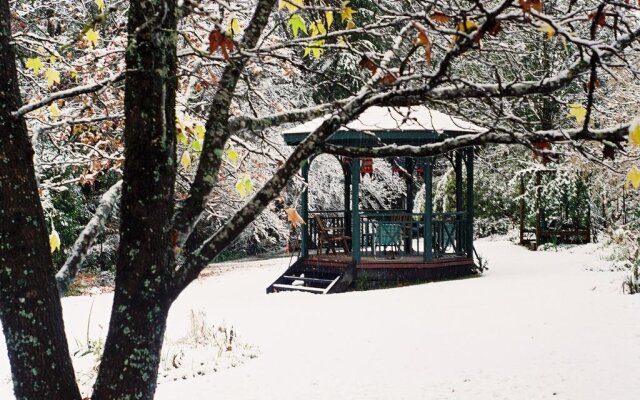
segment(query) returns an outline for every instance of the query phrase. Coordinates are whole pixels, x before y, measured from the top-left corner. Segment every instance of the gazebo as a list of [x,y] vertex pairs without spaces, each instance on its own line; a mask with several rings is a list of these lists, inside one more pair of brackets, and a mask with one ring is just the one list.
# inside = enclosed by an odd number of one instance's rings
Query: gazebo
[[[385,210],[362,209],[360,199],[361,175],[372,172],[372,159],[337,157],[345,171],[344,188],[344,206],[342,210],[309,210],[308,189],[302,193],[299,213],[306,223],[301,226],[300,257],[268,288],[267,292],[299,290],[315,293],[332,293],[346,290],[356,279],[395,283],[448,278],[474,274],[478,269],[474,261],[473,232],[473,169],[474,155],[472,146],[450,152],[444,156],[452,163],[455,173],[455,212],[433,213],[433,181],[434,157],[406,157],[390,159],[395,169],[403,174],[406,181],[406,200],[403,209]],[[408,107],[370,107],[355,120],[338,130],[328,139],[328,143],[345,146],[374,147],[388,145],[421,145],[437,142],[460,135],[481,132],[483,128],[424,106]],[[300,143],[323,122],[325,118],[318,118],[284,132],[284,141],[293,147]],[[424,185],[424,205],[419,213],[414,213],[414,191],[419,178]],[[309,185],[309,170],[313,162],[311,158],[301,166],[301,176]]]

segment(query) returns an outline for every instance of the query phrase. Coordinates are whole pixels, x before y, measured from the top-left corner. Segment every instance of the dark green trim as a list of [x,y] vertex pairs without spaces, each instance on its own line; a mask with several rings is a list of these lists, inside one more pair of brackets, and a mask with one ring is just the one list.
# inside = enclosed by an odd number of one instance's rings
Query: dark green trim
[[306,186],[304,190],[301,195],[301,199],[300,212],[302,218],[305,222],[301,227],[302,232],[301,249],[301,256],[304,258],[308,258],[309,253],[308,234],[308,219],[309,215],[308,202],[309,198],[308,194],[309,170],[310,163],[307,159],[303,164],[301,170],[301,174]]
[[352,222],[351,226],[352,234],[351,240],[352,246],[352,260],[355,264],[359,263],[361,258],[360,249],[360,230],[359,199],[360,173],[360,160],[355,158],[351,160],[351,177],[352,191],[351,196],[352,200],[351,211],[352,209],[351,216]]
[[474,147],[470,147],[466,149],[467,157],[466,156],[467,179],[467,217],[468,221],[467,226],[467,257],[472,258],[473,256],[474,216],[473,184],[474,184]]
[[[358,131],[339,131],[333,134],[326,142],[330,144],[341,145],[351,145],[369,147],[384,144],[405,144],[416,145],[440,142],[448,138],[471,133],[467,131],[448,131],[440,133],[433,131],[426,130],[414,131],[395,131],[375,131],[375,138],[370,134]],[[282,135],[287,145],[298,145],[311,133],[287,133]]]
[[433,214],[432,175],[433,171],[432,165],[433,161],[432,157],[427,157],[425,162],[424,171],[425,195],[425,201],[423,225],[424,249],[424,261],[433,261],[433,230],[432,226]]

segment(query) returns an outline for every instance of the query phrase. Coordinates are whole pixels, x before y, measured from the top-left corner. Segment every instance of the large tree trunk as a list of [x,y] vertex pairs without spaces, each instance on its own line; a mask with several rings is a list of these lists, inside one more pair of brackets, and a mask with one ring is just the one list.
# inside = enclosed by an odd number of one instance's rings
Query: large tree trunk
[[80,395],[75,379],[64,330],[61,305],[54,277],[54,269],[50,254],[46,222],[39,198],[33,162],[33,153],[24,118],[13,118],[11,114],[21,106],[21,102],[14,53],[10,43],[10,11],[8,1],[0,0],[0,314],[11,367],[15,394],[18,399],[79,399]]
[[116,286],[110,324],[104,352],[93,395],[93,400],[112,399],[152,399],[155,392],[158,367],[168,311],[173,299],[167,288],[171,283],[175,265],[170,228],[174,211],[174,189],[176,170],[175,94],[176,90],[176,18],[175,1],[140,1],[130,3],[128,27],[129,41],[126,55],[125,126],[125,159],[121,206],[121,236],[116,275]]

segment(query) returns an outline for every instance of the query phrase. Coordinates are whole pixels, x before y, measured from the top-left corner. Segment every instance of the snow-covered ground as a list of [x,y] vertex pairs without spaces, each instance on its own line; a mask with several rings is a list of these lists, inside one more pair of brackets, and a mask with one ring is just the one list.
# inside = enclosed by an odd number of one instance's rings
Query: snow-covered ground
[[[308,400],[325,399],[596,399],[637,400],[640,381],[640,297],[621,294],[622,273],[610,272],[595,245],[580,246],[553,252],[531,252],[505,241],[479,240],[476,248],[488,260],[490,270],[478,278],[424,284],[400,288],[323,296],[300,293],[265,294],[265,287],[287,266],[288,259],[252,262],[224,274],[196,281],[173,306],[167,334],[168,351],[192,331],[191,314],[204,312],[210,325],[232,327],[239,335],[240,352],[234,349],[235,359],[220,363],[216,373],[208,366],[204,376],[191,377],[198,366],[182,367],[180,374],[168,374],[159,384],[156,399],[189,398]],[[86,344],[88,315],[92,305],[89,336],[95,339],[106,331],[111,295],[63,299],[71,351]],[[11,398],[7,361],[2,343],[0,365],[0,399]]]

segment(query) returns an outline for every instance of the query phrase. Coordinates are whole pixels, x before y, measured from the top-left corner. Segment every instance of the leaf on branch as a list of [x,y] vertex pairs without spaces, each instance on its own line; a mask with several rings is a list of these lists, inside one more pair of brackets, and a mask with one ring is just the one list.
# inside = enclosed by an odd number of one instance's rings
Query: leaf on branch
[[242,199],[248,196],[254,191],[254,187],[252,181],[250,177],[245,175],[244,177],[239,180],[238,181],[235,186],[236,190]]
[[359,63],[359,66],[366,69],[370,71],[373,76],[377,71],[377,66],[370,58],[365,55],[361,59]]
[[430,16],[433,21],[440,24],[445,24],[450,22],[451,18],[451,17],[443,13],[438,11],[434,11]]
[[225,154],[227,161],[235,165],[237,164],[239,157],[238,153],[231,147],[229,147],[226,152]]
[[353,21],[353,14],[357,13],[357,11],[356,11],[350,7],[349,6],[349,1],[344,1],[341,6],[339,13],[341,16],[341,20],[344,24],[345,21]]
[[60,250],[61,242],[60,237],[52,223],[52,231],[50,235],[49,236],[49,240],[51,253],[53,253]]
[[288,220],[294,228],[298,228],[301,224],[305,224],[305,222],[301,216],[299,214],[295,208],[287,208],[285,211],[287,215]]
[[[463,33],[468,34],[476,30],[478,27],[476,22],[472,20],[468,20],[464,19],[466,20],[460,22],[457,26],[457,31]],[[452,45],[454,46],[465,37],[458,34],[454,34],[452,41]]]
[[240,31],[240,26],[239,22],[237,18],[232,18],[229,24],[229,31],[230,31],[232,36],[238,34]]
[[181,166],[186,170],[188,170],[190,167],[192,162],[190,152],[189,154],[188,150],[185,150],[182,155],[180,161]]
[[640,186],[640,170],[635,166],[634,166],[628,171],[626,179],[627,186],[629,183],[634,189],[638,189]]
[[35,75],[38,75],[41,68],[42,69],[43,68],[43,64],[39,56],[34,58],[28,58],[26,62],[26,68],[32,70]]
[[538,31],[545,33],[546,33],[548,41],[549,40],[550,40],[555,36],[556,32],[555,28],[550,25],[546,23],[545,23],[538,27]]
[[640,117],[638,117],[631,122],[629,128],[629,141],[632,145],[636,146],[640,146]]
[[416,40],[417,44],[423,46],[425,51],[425,60],[427,64],[431,64],[432,58],[432,45],[425,28],[418,24],[414,25],[418,32],[418,36]]
[[326,35],[327,31],[325,27],[323,22],[319,20],[315,20],[310,26],[311,32],[311,36],[314,37],[320,35]]
[[299,34],[300,31],[305,32],[303,33],[308,34],[305,21],[304,20],[301,16],[297,14],[293,14],[290,18],[289,23],[290,27],[291,27],[294,38],[298,38]]
[[194,132],[196,133],[196,137],[200,140],[203,140],[205,135],[206,130],[204,126],[201,124],[197,124],[194,128]]
[[309,54],[313,54],[314,58],[319,59],[322,55],[324,51],[323,47],[325,43],[325,40],[317,40],[312,42],[311,41],[310,46],[309,46],[305,48],[304,57],[311,55]]
[[98,8],[98,11],[101,13],[103,13],[105,8],[105,4],[104,0],[95,0],[95,2]]
[[60,116],[61,115],[60,110],[56,102],[52,102],[48,108],[49,113],[52,119],[52,120],[57,121]]
[[551,143],[547,141],[542,141],[538,142],[531,142],[534,149],[533,155],[534,159],[540,161],[543,165],[547,165],[548,162],[553,161],[551,157],[547,152],[551,151],[552,147]]
[[60,84],[60,72],[52,68],[48,68],[46,72],[45,71],[45,76],[47,80],[47,83],[49,88],[53,86],[55,84]]
[[582,125],[584,122],[586,117],[587,111],[585,107],[581,104],[577,103],[573,103],[569,105],[570,110],[569,111],[568,116],[571,116],[575,118],[578,125]]
[[543,10],[543,5],[542,0],[519,0],[519,3],[521,8],[525,13],[530,12],[531,9],[534,9],[536,11],[541,13]]
[[225,60],[228,60],[230,52],[232,52],[235,46],[233,39],[220,31],[221,30],[217,28],[210,32],[209,37],[209,53],[214,53],[219,48]]
[[287,9],[289,13],[295,13],[299,8],[304,6],[304,0],[279,0],[279,9],[283,9],[285,8]]
[[596,24],[602,27],[606,26],[606,15],[604,12],[598,13],[597,11],[593,11],[595,12],[590,13],[588,17],[589,20],[594,20],[597,16]]
[[331,28],[334,18],[333,11],[332,11],[328,10],[330,11],[325,11],[325,17],[327,29]]
[[94,31],[93,29],[89,29],[85,34],[84,38],[87,42],[91,43],[94,48],[98,45],[99,36],[98,32]]

